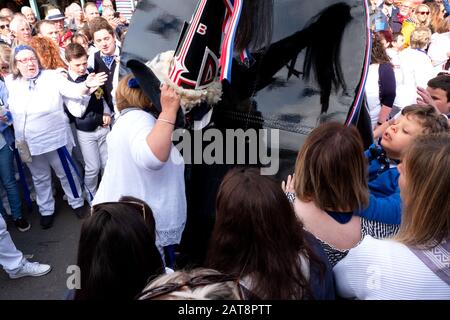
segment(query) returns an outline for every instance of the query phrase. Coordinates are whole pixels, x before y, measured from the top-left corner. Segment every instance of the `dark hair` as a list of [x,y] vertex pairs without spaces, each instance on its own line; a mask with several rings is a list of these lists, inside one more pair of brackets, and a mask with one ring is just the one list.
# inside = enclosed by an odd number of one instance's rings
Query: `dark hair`
[[269,177],[260,175],[257,169],[251,168],[231,169],[226,175],[220,186],[216,202],[216,219],[207,256],[207,263],[208,267],[242,278],[247,276],[251,278],[251,286],[249,290],[258,297],[264,299],[304,299],[312,297],[309,282],[302,269],[302,264],[316,265],[323,271],[324,266],[310,248],[306,241],[302,223],[298,220],[292,207],[279,184]]
[[404,117],[414,116],[423,128],[423,134],[431,134],[448,133],[449,129],[448,120],[443,116],[433,107],[429,105],[411,105],[404,108],[401,113]]
[[[133,299],[146,285],[150,277],[156,276],[164,272],[164,266],[159,252],[155,244],[155,223],[151,209],[141,200],[130,197],[122,197],[119,202],[99,204],[93,207],[93,213],[82,225],[79,243],[77,264],[81,270],[81,289],[76,290],[75,300],[98,299],[109,299],[113,300],[124,299]],[[142,205],[146,213],[146,221],[144,221],[141,210],[132,203]]]
[[90,44],[93,40],[89,25],[90,24],[86,23],[76,32],[75,32],[74,36],[84,35],[87,39]]
[[372,39],[371,63],[372,64],[382,64],[384,63],[391,64],[391,62],[390,58],[386,52],[386,48],[384,46],[382,42],[383,36],[378,33],[374,33]]
[[[329,106],[330,95],[333,88],[335,91],[342,89],[345,93],[347,86],[343,74],[340,61],[340,56],[342,39],[347,26],[352,19],[351,8],[347,3],[340,2],[327,7],[307,22],[307,26],[303,31],[294,33],[299,36],[298,40],[302,47],[307,43],[303,67],[303,78],[308,81],[312,74],[320,88],[320,93],[321,113],[327,113]],[[323,41],[325,34],[327,41]],[[295,63],[295,58],[291,63]]]
[[429,80],[427,84],[430,87],[434,89],[441,89],[445,91],[447,95],[447,102],[450,102],[450,76],[448,75],[440,75],[436,77]]
[[242,15],[239,21],[238,30],[236,34],[235,49],[239,51],[248,48],[255,50],[269,45],[272,39],[273,23],[273,0],[260,0],[256,1],[243,1]]
[[375,33],[379,34],[386,42],[391,43],[392,43],[393,39],[393,35],[391,31],[389,30],[380,30]]
[[74,59],[78,59],[88,55],[84,47],[81,45],[77,43],[71,43],[67,45],[65,49],[65,57],[67,61],[68,62],[69,62]]
[[89,23],[89,28],[92,39],[94,39],[94,34],[99,31],[101,30],[105,30],[111,35],[115,38],[115,34],[113,29],[106,19],[102,17],[94,17]]
[[393,42],[398,40],[398,37],[401,36],[403,37],[403,34],[400,32],[394,32],[392,35],[392,40]]

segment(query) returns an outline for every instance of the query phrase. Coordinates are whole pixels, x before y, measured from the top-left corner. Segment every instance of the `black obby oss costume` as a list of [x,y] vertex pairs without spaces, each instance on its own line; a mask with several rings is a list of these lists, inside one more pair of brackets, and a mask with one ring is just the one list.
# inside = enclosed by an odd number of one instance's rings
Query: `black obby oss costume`
[[[159,84],[161,80],[176,88],[182,97],[182,106],[177,118],[177,126],[188,129],[192,136],[213,127],[223,132],[227,129],[267,129],[268,135],[259,146],[279,156],[279,170],[275,171],[277,178],[283,178],[293,171],[296,155],[304,139],[319,123],[330,120],[357,125],[367,145],[372,141],[370,122],[364,104],[363,90],[369,61],[370,35],[367,23],[367,1],[361,0],[334,1],[330,0],[303,1],[297,0],[276,1],[268,0],[185,0],[153,1],[145,0],[140,2],[134,15],[123,48],[122,61],[135,75],[143,89],[160,111]],[[179,263],[200,263],[204,257],[214,220],[214,209],[217,190],[224,175],[234,164],[186,163],[186,188],[188,204],[188,219],[181,246],[183,257]],[[244,164],[255,165],[255,160],[246,155]],[[256,165],[267,164],[257,160]],[[224,163],[227,156],[224,148]],[[204,147],[210,142],[202,142]]]

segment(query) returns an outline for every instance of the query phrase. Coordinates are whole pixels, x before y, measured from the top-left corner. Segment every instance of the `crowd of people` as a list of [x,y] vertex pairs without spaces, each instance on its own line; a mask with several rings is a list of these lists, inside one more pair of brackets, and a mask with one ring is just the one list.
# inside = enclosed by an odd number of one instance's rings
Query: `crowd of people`
[[[78,265],[81,270],[81,287],[68,292],[67,299],[230,299],[253,300],[278,299],[314,300],[347,299],[450,299],[450,199],[446,193],[450,182],[450,74],[450,29],[448,1],[374,0],[371,5],[372,50],[366,85],[366,100],[375,142],[365,151],[359,131],[354,127],[332,122],[321,124],[311,132],[298,153],[293,173],[281,183],[253,168],[233,168],[222,179],[216,200],[215,222],[205,259],[198,268],[178,270],[175,251],[185,228],[187,207],[183,158],[171,140],[181,100],[172,87],[161,85],[161,112],[157,111],[132,73],[119,79],[120,50],[128,22],[115,13],[110,1],[103,1],[102,18],[95,3],[87,2],[83,9],[75,2],[64,11],[70,16],[64,16],[59,8],[48,7],[45,20],[37,21],[26,6],[21,13],[0,12],[0,61],[1,65],[0,106],[4,111],[0,117],[0,176],[14,224],[19,231],[26,232],[31,226],[24,216],[21,196],[15,174],[18,168],[21,183],[33,188],[22,197],[33,195],[39,210],[41,228],[50,229],[54,222],[55,205],[52,169],[60,181],[65,199],[79,218],[83,219],[78,249]],[[0,218],[0,263],[11,278],[46,275],[51,269],[50,265],[29,262],[15,246],[8,232],[4,218]],[[6,218],[6,208],[0,208]]]

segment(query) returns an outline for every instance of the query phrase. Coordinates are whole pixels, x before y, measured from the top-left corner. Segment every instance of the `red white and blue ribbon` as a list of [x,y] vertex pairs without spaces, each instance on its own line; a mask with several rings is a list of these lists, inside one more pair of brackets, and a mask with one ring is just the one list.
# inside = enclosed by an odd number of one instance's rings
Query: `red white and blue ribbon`
[[225,18],[223,26],[223,34],[224,38],[222,44],[220,59],[221,72],[220,76],[220,80],[226,79],[231,83],[231,73],[233,54],[234,41],[242,9],[243,0],[224,0],[227,9]]
[[253,59],[248,49],[244,49],[241,53],[240,55],[240,59],[244,64],[249,65],[251,60]]

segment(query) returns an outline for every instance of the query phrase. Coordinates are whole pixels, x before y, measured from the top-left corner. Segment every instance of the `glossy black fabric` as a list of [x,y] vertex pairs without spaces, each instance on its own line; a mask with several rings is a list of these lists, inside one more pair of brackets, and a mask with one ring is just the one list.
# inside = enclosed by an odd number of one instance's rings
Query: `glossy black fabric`
[[[280,159],[280,167],[276,175],[281,180],[293,172],[296,155],[307,135],[319,124],[324,121],[345,122],[362,80],[367,41],[367,19],[363,1],[357,0],[336,1],[332,0],[286,0],[274,2],[273,23],[273,36],[269,46],[253,52],[254,61],[249,67],[235,58],[233,62],[231,83],[223,82],[223,92],[221,101],[213,107],[211,126],[223,132],[230,128],[279,130],[279,145],[277,149]],[[169,50],[175,50],[184,21],[189,21],[198,0],[149,1],[144,0],[139,3],[123,45],[121,64],[125,66],[128,59],[137,59],[145,62],[154,58],[157,54]],[[186,263],[201,261],[206,251],[207,243],[214,221],[215,196],[223,176],[234,165],[220,164],[186,165],[186,189],[188,204],[188,220],[182,243],[182,251],[187,254]],[[372,141],[370,121],[365,108],[361,108],[357,124],[367,147]],[[191,130],[192,124],[188,115],[185,125]],[[302,77],[309,71],[309,80]]]

